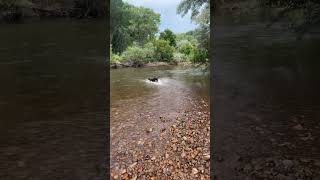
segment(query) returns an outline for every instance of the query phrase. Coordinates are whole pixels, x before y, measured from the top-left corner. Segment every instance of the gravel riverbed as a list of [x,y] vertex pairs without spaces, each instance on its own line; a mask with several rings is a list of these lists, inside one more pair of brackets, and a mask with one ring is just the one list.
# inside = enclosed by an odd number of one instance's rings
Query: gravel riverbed
[[210,179],[210,116],[208,103],[202,100],[196,102],[194,101],[190,102],[191,105],[190,110],[178,113],[174,117],[170,118],[163,116],[158,117],[147,115],[152,119],[157,119],[158,123],[167,124],[159,128],[150,127],[143,132],[146,138],[131,139],[122,139],[125,145],[119,146],[113,144],[111,152],[111,179],[154,179]]

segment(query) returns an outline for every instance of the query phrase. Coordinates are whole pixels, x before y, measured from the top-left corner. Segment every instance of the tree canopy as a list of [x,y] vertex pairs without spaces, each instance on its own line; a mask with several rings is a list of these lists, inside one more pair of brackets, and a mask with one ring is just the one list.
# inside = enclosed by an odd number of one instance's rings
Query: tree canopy
[[188,34],[194,36],[197,40],[197,46],[196,50],[193,54],[193,61],[201,63],[207,63],[209,62],[208,51],[209,53],[210,27],[210,7],[209,0],[184,0],[178,5],[177,9],[177,13],[181,15],[182,16],[186,15],[190,10],[191,12],[191,19],[198,24],[198,26],[195,30],[188,32]]
[[111,0],[111,7],[110,12],[111,20],[110,24],[111,28],[111,35],[110,33],[111,39],[112,49],[114,53],[119,53],[123,52],[126,48],[134,42],[138,43],[139,45],[143,45],[148,41],[153,38],[158,31],[158,27],[160,23],[160,14],[156,13],[148,8],[140,7],[136,7],[127,3],[125,3],[121,0]]
[[160,33],[159,39],[161,39],[169,41],[170,46],[176,47],[176,35],[171,31],[172,30],[166,29],[164,31]]

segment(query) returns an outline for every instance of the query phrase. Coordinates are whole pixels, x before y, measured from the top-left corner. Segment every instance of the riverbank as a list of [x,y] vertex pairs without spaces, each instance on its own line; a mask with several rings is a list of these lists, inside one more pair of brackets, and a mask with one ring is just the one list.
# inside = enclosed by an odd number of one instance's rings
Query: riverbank
[[29,19],[42,18],[103,18],[106,14],[106,4],[102,1],[98,0],[94,0],[89,3],[81,0],[71,1],[61,1],[57,0],[49,2],[47,1],[46,3],[29,0],[24,1],[6,2],[0,2],[0,23],[14,23]]
[[[172,178],[193,179],[210,179],[210,117],[208,103],[204,101],[194,101],[189,98],[190,110],[179,113],[174,116],[163,116],[157,117],[148,113],[140,115],[140,121],[149,121],[149,119],[155,119],[160,124],[166,124],[159,129],[155,127],[151,127],[142,132],[148,137],[136,139],[122,139],[126,145],[124,149],[112,142],[112,147],[111,156],[113,161],[111,163],[111,177],[114,179],[168,179]],[[121,130],[126,132],[126,129]],[[121,129],[122,127],[117,127]]]
[[134,66],[133,64],[127,63],[119,63],[121,62],[112,63],[110,64],[110,68],[115,69],[120,68],[137,67],[150,67],[167,66],[174,66],[176,65],[188,67],[188,66],[192,66],[192,63],[190,62],[179,62],[181,63],[173,62],[162,62],[156,61],[158,62],[149,62],[142,64],[138,66]]

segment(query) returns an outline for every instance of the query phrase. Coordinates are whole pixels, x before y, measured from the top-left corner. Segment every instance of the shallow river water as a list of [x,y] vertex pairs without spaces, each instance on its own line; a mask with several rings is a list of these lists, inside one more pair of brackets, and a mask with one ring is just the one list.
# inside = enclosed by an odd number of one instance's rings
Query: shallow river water
[[[148,142],[155,139],[160,133],[147,134],[146,130],[152,128],[154,132],[160,132],[161,128],[167,128],[174,120],[178,114],[190,109],[190,100],[195,101],[204,101],[208,103],[209,99],[209,72],[200,69],[177,66],[162,66],[158,67],[132,68],[117,69],[111,70],[110,78],[111,80],[111,132],[111,168],[114,164],[115,152],[130,150],[130,143],[135,143],[140,140]],[[146,78],[156,76],[160,77],[158,82],[151,82]],[[170,120],[172,122],[164,123],[159,120],[160,116]],[[156,148],[159,150],[164,147],[159,144]],[[129,162],[120,161],[121,163],[125,164]]]

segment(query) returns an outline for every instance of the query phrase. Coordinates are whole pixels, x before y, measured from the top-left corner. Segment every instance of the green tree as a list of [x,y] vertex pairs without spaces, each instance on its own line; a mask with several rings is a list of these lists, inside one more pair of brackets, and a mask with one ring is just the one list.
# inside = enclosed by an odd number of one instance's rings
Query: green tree
[[[105,10],[105,4],[104,0],[75,0],[74,3],[74,5],[72,11],[73,16],[75,16],[79,18],[94,17],[98,17],[102,15]],[[47,6],[48,5],[48,1],[46,1]]]
[[141,45],[145,44],[148,41],[154,38],[156,33],[158,32],[158,28],[160,23],[160,14],[156,13],[152,10],[148,8],[142,7],[137,7],[131,6],[129,10],[129,14],[127,15],[129,19],[129,24],[130,24],[128,28],[130,35],[134,41]]
[[170,45],[169,41],[164,40],[160,39],[159,40],[155,40],[153,44],[154,44],[154,51],[156,59],[160,61],[166,61],[168,62],[172,60],[173,56],[174,48],[171,46]]
[[127,8],[126,10],[125,5],[122,0],[110,0],[110,35],[112,39],[113,34],[120,29],[125,29],[123,28],[129,25],[129,21],[126,14],[128,13]]
[[158,31],[158,27],[160,23],[160,15],[148,8],[140,7],[136,7],[127,3],[122,2],[122,0],[111,0],[111,11],[110,9],[111,23],[110,21],[111,26],[110,30],[111,32],[110,36],[112,47],[114,53],[121,53],[128,47],[134,43],[132,42],[137,42],[141,46],[142,46],[149,41],[155,37],[155,35]]
[[177,9],[178,14],[181,14],[182,16],[186,15],[190,10],[191,12],[191,17],[193,18],[199,15],[203,6],[205,6],[209,7],[209,4],[210,0],[182,0],[178,6]]
[[194,47],[191,42],[187,41],[183,41],[185,42],[182,42],[178,48],[180,53],[182,53],[186,55],[189,55],[193,52],[194,48]]
[[176,47],[176,36],[171,30],[167,29],[164,30],[164,31],[160,33],[159,39],[161,39],[169,41],[169,44],[174,47]]
[[209,0],[184,0],[178,5],[177,10],[178,14],[182,15],[182,16],[186,15],[190,10],[191,12],[191,19],[198,24],[198,27],[193,31],[188,33],[188,35],[190,35],[194,36],[197,40],[197,46],[194,50],[193,55],[193,62],[198,63],[208,63],[209,57],[209,50],[210,28],[210,7]]

